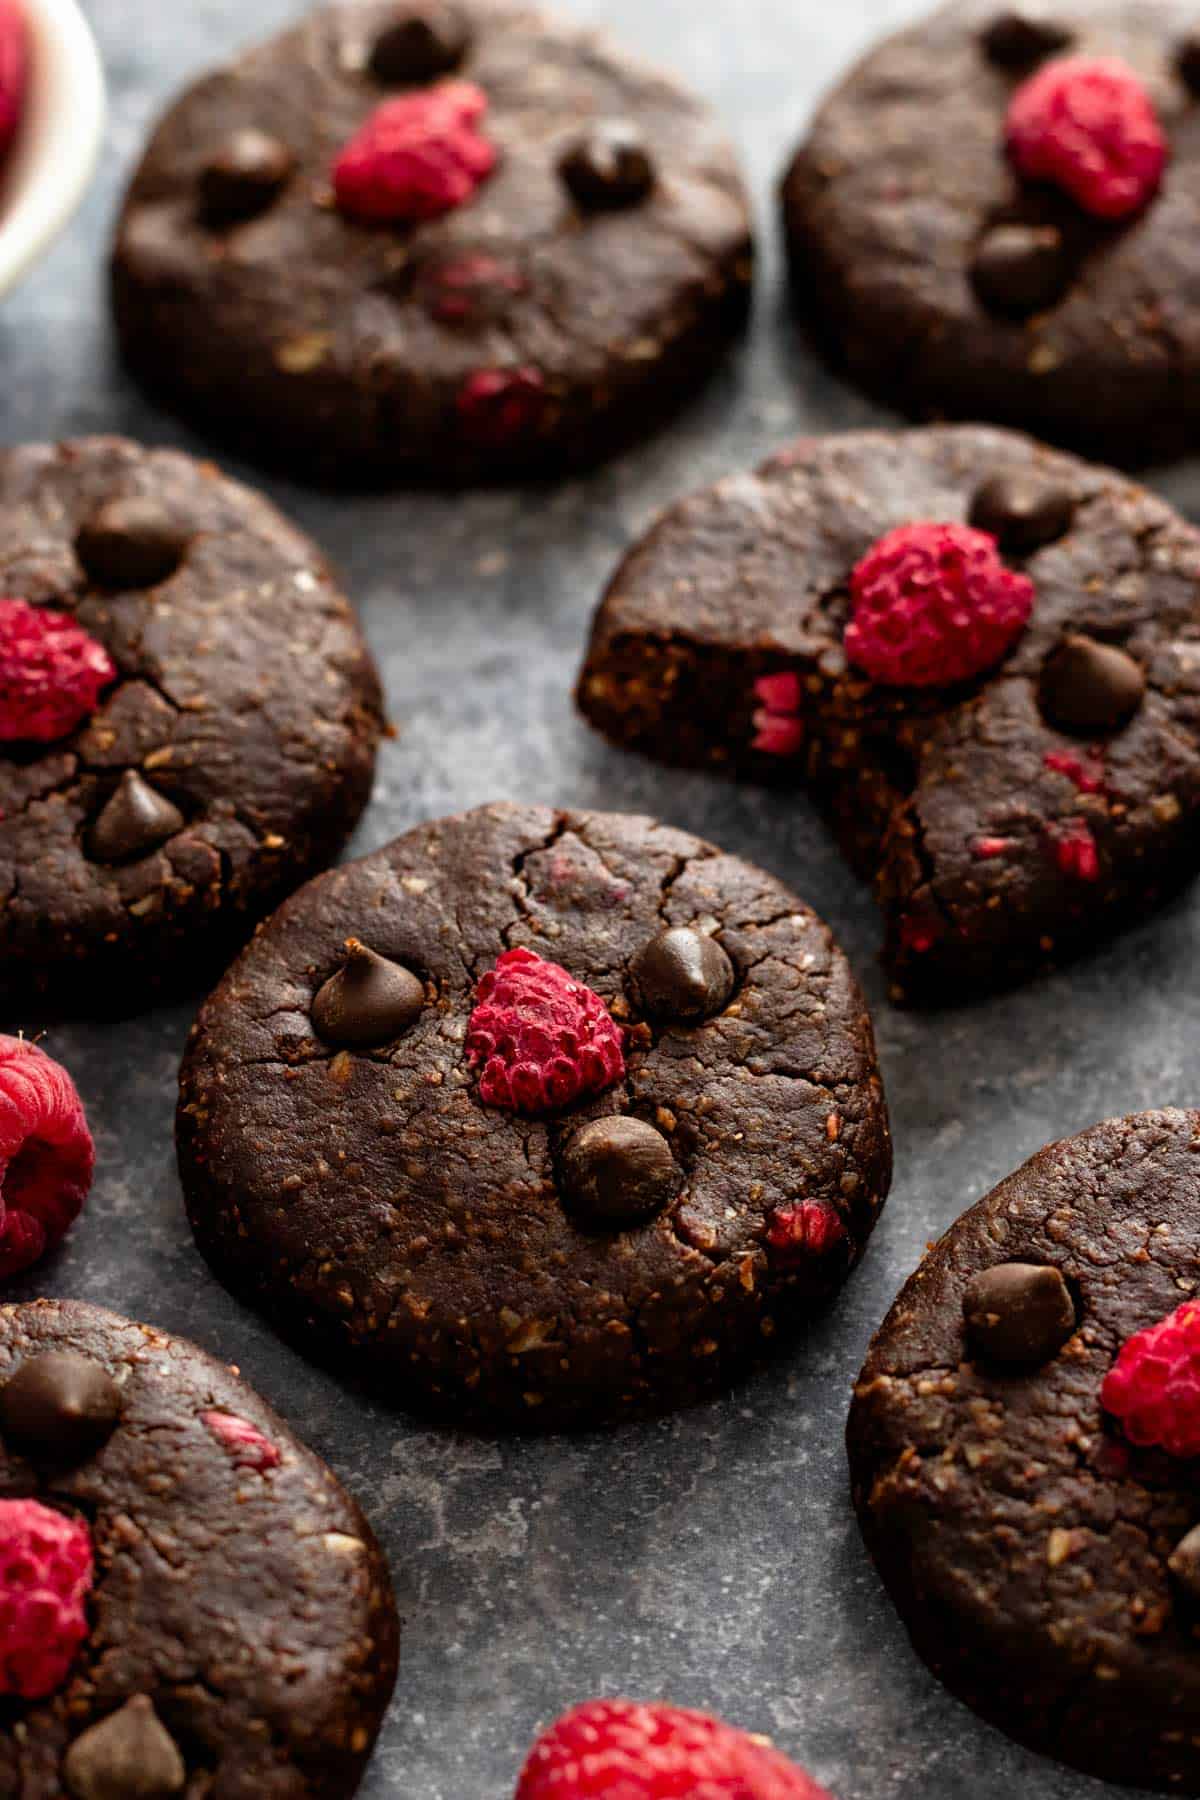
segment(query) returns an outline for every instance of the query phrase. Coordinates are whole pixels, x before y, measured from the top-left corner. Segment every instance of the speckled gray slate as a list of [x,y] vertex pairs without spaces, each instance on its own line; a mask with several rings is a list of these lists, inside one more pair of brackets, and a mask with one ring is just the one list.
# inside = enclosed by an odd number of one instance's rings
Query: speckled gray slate
[[[571,1441],[493,1443],[417,1428],[306,1365],[211,1280],[191,1247],[170,1150],[174,1078],[190,1011],[176,1008],[119,1028],[56,1027],[48,1044],[76,1073],[98,1131],[100,1164],[93,1202],[64,1255],[21,1291],[77,1295],[165,1325],[235,1362],[356,1491],[391,1556],[407,1632],[397,1699],[364,1793],[370,1800],[508,1800],[523,1750],[540,1722],[584,1695],[621,1690],[706,1706],[775,1736],[845,1800],[1071,1800],[1103,1789],[1011,1746],[945,1695],[916,1661],[862,1551],[850,1512],[841,1435],[851,1386],[871,1332],[930,1237],[1044,1141],[1116,1112],[1196,1100],[1200,1005],[1200,895],[1185,900],[1068,974],[952,1017],[903,1016],[888,1007],[874,962],[875,914],[807,804],[623,758],[574,718],[568,696],[595,597],[615,557],[656,509],[683,489],[757,460],[790,433],[858,425],[881,416],[837,387],[794,343],[781,305],[772,184],[819,91],[862,45],[915,9],[901,0],[653,0],[577,0],[576,11],[611,22],[633,47],[667,60],[722,108],[743,142],[768,240],[753,347],[675,428],[619,465],[557,493],[343,502],[270,482],[270,492],[330,549],[360,602],[402,734],[383,754],[380,783],[356,847],[370,849],[423,817],[498,797],[649,810],[774,868],[835,925],[874,1002],[896,1136],[897,1185],[864,1265],[832,1314],[784,1363],[725,1401],[656,1425]],[[70,240],[0,312],[5,439],[113,429],[198,449],[199,441],[144,405],[114,365],[103,300],[101,258],[116,196],[153,111],[196,68],[296,11],[286,0],[89,0],[111,74],[115,105],[102,181]],[[1177,470],[1164,485],[1175,502],[1200,510],[1200,481]]]

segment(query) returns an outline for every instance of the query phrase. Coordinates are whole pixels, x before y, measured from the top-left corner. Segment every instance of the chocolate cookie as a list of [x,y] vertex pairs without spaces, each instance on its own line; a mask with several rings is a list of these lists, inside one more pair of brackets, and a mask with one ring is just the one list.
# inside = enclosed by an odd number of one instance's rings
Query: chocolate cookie
[[317,548],[260,497],[183,455],[98,437],[54,447],[21,447],[0,454],[0,664],[0,987],[11,1004],[46,997],[52,1004],[124,1006],[201,979],[285,893],[334,856],[366,804],[382,722],[379,683],[354,617]]
[[321,479],[352,483],[469,482],[556,474],[601,458],[658,422],[705,379],[746,316],[751,264],[749,210],[731,148],[706,107],[672,81],[623,55],[594,33],[509,0],[357,0],[328,8],[200,82],[173,106],[153,137],[120,219],[113,264],[116,320],[128,363],[164,400],[242,442],[251,453]]
[[499,805],[422,826],[363,860],[320,877],[278,911],[201,1010],[183,1064],[177,1141],[188,1211],[198,1244],[222,1280],[317,1348],[370,1376],[394,1399],[474,1422],[549,1428],[667,1407],[712,1390],[831,1296],[860,1257],[890,1183],[890,1143],[869,1018],[856,983],[826,928],[779,881],[699,840],[644,818]]
[[0,1792],[25,1799],[261,1800],[354,1794],[394,1684],[398,1627],[386,1564],[363,1515],[329,1471],[235,1374],[184,1340],[85,1304],[44,1300],[0,1309],[0,1694]]
[[[1200,785],[1200,536],[1156,497],[1125,479],[996,429],[951,427],[802,441],[751,475],[734,476],[672,508],[624,560],[599,610],[577,696],[587,718],[613,739],[666,760],[804,782],[828,814],[846,856],[874,884],[887,924],[886,958],[898,998],[942,1001],[1010,981],[1075,952],[1194,872]],[[946,611],[923,614],[944,576],[931,535],[948,544]]]
[[1192,452],[1200,397],[1200,299],[1189,259],[1200,188],[1200,71],[1194,6],[1179,0],[958,0],[874,49],[823,105],[783,184],[783,209],[797,305],[823,347],[865,389],[916,417],[981,418],[1021,426],[1075,449],[1125,465]]
[[[1173,1405],[1186,1411],[1191,1374],[1174,1372],[1158,1405],[1144,1406],[1185,1333],[1195,1374],[1197,1309],[1191,1306],[1200,1259],[1200,1113],[1168,1110],[1108,1122],[1040,1152],[952,1225],[910,1279],[873,1342],[856,1391],[847,1431],[855,1501],[868,1546],[919,1653],[952,1690],[996,1725],[1033,1747],[1105,1778],[1173,1791],[1200,1792],[1200,1754],[1194,1724],[1200,1704],[1200,1639],[1197,1463],[1164,1450],[1162,1428]],[[1140,1378],[1144,1391],[1132,1412],[1128,1401]],[[1153,1348],[1157,1374],[1143,1358]]]

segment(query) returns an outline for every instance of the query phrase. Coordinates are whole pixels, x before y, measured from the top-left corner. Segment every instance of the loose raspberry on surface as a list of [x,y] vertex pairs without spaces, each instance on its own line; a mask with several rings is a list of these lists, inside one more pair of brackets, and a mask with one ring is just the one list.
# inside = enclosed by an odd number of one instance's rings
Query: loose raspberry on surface
[[338,155],[333,168],[334,191],[339,208],[350,217],[366,223],[418,222],[435,218],[465,203],[495,168],[499,153],[478,128],[488,109],[487,97],[477,85],[464,81],[448,81],[428,90],[402,94],[381,103]]
[[517,1783],[515,1800],[827,1800],[825,1792],[804,1772],[766,1742],[702,1713],[659,1704],[641,1704],[619,1699],[588,1702],[565,1714],[535,1743]]
[[851,577],[852,618],[845,631],[844,644],[848,659],[878,683],[900,686],[945,686],[969,679],[999,662],[1023,631],[1032,611],[1035,589],[1030,578],[1005,567],[993,536],[958,523],[919,522],[899,527],[882,537],[856,566]]
[[499,447],[522,438],[537,426],[544,412],[546,395],[544,379],[539,370],[529,365],[516,368],[477,370],[460,387],[457,398],[458,416],[467,436],[475,443]]
[[1060,871],[1070,878],[1088,882],[1099,880],[1101,872],[1098,850],[1092,831],[1084,820],[1073,817],[1047,829],[1047,836],[1051,851]]
[[60,1242],[80,1212],[91,1185],[95,1160],[94,1145],[79,1095],[67,1071],[35,1045],[20,1038],[0,1035],[0,1279],[8,1278],[29,1267]]
[[14,137],[22,116],[27,87],[29,50],[28,27],[23,8],[13,0],[0,0],[0,152],[6,149]]
[[230,1454],[237,1464],[263,1474],[280,1465],[281,1455],[277,1447],[249,1421],[239,1416],[218,1410],[210,1410],[201,1414],[202,1422]]
[[1200,1302],[1188,1301],[1157,1323],[1134,1334],[1123,1345],[1101,1388],[1101,1406],[1118,1421],[1126,1438],[1138,1447],[1159,1447],[1175,1457],[1189,1459],[1200,1456]]
[[36,1701],[60,1688],[88,1631],[85,1602],[95,1575],[91,1535],[83,1521],[60,1513],[32,1499],[0,1500],[0,1693]]
[[522,947],[502,954],[495,967],[478,984],[475,1006],[468,1024],[466,1051],[469,1063],[479,1071],[480,1094],[485,1103],[532,1116],[549,1112],[608,1089],[625,1074],[622,1034],[599,996],[559,966]]
[[848,1241],[846,1226],[834,1208],[826,1203],[806,1201],[788,1207],[774,1209],[769,1216],[765,1240],[775,1261],[798,1261],[824,1256],[839,1245]]
[[751,748],[767,754],[782,756],[794,755],[802,746],[804,739],[803,720],[798,716],[802,704],[803,690],[799,676],[792,672],[784,672],[758,678],[754,684],[754,691],[761,704],[752,717],[755,730]]
[[107,651],[63,612],[33,606],[18,598],[0,598],[0,741],[52,742],[69,734],[95,711],[101,692],[116,678],[117,670]]
[[1086,211],[1103,219],[1122,219],[1144,208],[1158,190],[1170,151],[1148,92],[1132,69],[1116,58],[1066,57],[1049,62],[1022,84],[1012,98],[1005,125],[1008,153],[1020,175],[1058,185]]

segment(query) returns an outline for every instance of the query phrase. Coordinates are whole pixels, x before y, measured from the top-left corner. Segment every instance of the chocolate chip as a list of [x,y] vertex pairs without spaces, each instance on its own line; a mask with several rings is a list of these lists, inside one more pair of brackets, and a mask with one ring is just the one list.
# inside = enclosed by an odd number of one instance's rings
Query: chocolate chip
[[1049,656],[1042,669],[1039,696],[1040,709],[1051,724],[1070,732],[1113,732],[1125,725],[1141,706],[1147,689],[1144,669],[1121,648],[1096,641],[1084,635],[1071,635]]
[[140,1694],[129,1700],[121,1709],[81,1734],[68,1749],[62,1768],[67,1787],[76,1800],[169,1800],[184,1789],[188,1773],[179,1749],[159,1719],[150,1698]]
[[327,1043],[360,1048],[377,1047],[393,1040],[413,1024],[423,1009],[426,994],[422,982],[408,969],[381,956],[356,939],[346,941],[347,959],[336,973],[317,991],[310,1013],[314,1029]]
[[127,770],[91,827],[87,847],[92,860],[102,863],[117,863],[143,856],[160,846],[184,827],[185,819],[178,807],[148,784],[136,770]]
[[385,28],[375,40],[369,57],[369,68],[376,80],[387,85],[424,84],[456,68],[462,63],[470,44],[470,34],[466,21],[456,8],[430,0],[429,4],[401,10],[392,24]]
[[292,152],[282,140],[248,127],[232,133],[210,157],[200,174],[200,207],[205,220],[212,225],[234,224],[259,215],[270,207],[291,178],[296,163]]
[[1004,552],[1026,554],[1062,537],[1070,529],[1075,509],[1074,497],[1070,489],[1023,475],[1006,475],[992,478],[975,494],[970,513],[970,525],[995,535]]
[[1179,43],[1176,52],[1176,66],[1181,79],[1192,94],[1200,94],[1200,30],[1189,32]]
[[168,579],[179,567],[187,542],[187,534],[159,503],[146,497],[130,496],[105,502],[84,524],[76,537],[76,552],[88,578],[100,586],[113,590],[151,588]]
[[973,1352],[986,1360],[1029,1366],[1041,1364],[1052,1358],[1076,1329],[1076,1309],[1070,1291],[1058,1270],[1049,1266],[1008,1262],[977,1273],[966,1289],[963,1305],[968,1335]]
[[992,19],[982,34],[981,41],[988,60],[1003,68],[1024,68],[1063,49],[1073,41],[1071,30],[1037,11],[1013,8],[1001,12]]
[[653,187],[656,179],[653,162],[638,128],[620,119],[593,124],[565,150],[559,164],[561,177],[577,204],[586,211],[604,211],[631,207],[643,200]]
[[1200,1524],[1190,1530],[1179,1543],[1168,1559],[1168,1570],[1191,1600],[1200,1602]]
[[733,990],[736,975],[728,955],[714,938],[690,928],[674,927],[662,932],[643,946],[632,961],[630,972],[645,1011],[653,1017],[688,1021],[704,1018],[722,1009]]
[[13,1446],[43,1460],[70,1465],[88,1458],[111,1434],[121,1413],[121,1392],[107,1371],[94,1360],[70,1351],[50,1351],[26,1360],[0,1391],[0,1431]]
[[566,1144],[561,1163],[566,1203],[571,1211],[596,1223],[622,1223],[644,1219],[659,1211],[677,1195],[683,1178],[666,1139],[657,1129],[635,1118],[617,1115],[592,1121],[579,1128]]
[[1056,227],[1007,224],[994,226],[977,245],[969,272],[977,295],[988,310],[1020,319],[1049,308],[1062,298],[1070,282],[1071,271],[1061,234]]

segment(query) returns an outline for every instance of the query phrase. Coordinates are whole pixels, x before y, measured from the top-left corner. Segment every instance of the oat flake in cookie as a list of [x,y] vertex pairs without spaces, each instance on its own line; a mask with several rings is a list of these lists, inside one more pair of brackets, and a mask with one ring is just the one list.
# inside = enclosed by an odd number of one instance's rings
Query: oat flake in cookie
[[398,1626],[386,1564],[361,1511],[328,1470],[236,1374],[187,1342],[87,1304],[46,1300],[0,1309],[0,1789],[28,1800],[172,1800],[296,1800],[300,1795],[336,1799],[356,1792],[395,1680]]
[[1141,1787],[1200,1794],[1200,1530],[1196,1455],[1200,1448],[1200,1307],[1194,1303],[1200,1248],[1200,1112],[1167,1109],[1108,1122],[1044,1149],[962,1216],[925,1257],[877,1334],[857,1385],[847,1433],[855,1502],[868,1547],[919,1653],[957,1695],[1013,1737],[1090,1772]]
[[805,784],[826,812],[849,861],[873,882],[887,926],[886,958],[897,998],[940,1002],[1006,983],[1066,957],[1144,911],[1196,869],[1196,819],[1200,803],[1200,535],[1162,501],[1127,479],[1003,431],[963,426],[803,440],[752,474],[734,476],[668,510],[623,561],[599,609],[577,696],[585,715],[612,739],[663,759]]
[[868,391],[918,417],[982,418],[1019,426],[1089,454],[1127,465],[1193,452],[1200,399],[1200,308],[1189,256],[1200,192],[1200,62],[1195,6],[1184,0],[958,0],[872,50],[825,102],[784,180],[782,198],[797,307],[835,362]]
[[[712,1390],[830,1298],[860,1257],[890,1183],[890,1142],[870,1023],[857,985],[825,926],[775,878],[690,836],[644,818],[498,804],[420,827],[364,860],[319,877],[278,911],[201,1010],[183,1065],[177,1139],[188,1211],[199,1246],[222,1279],[313,1348],[372,1378],[393,1401],[477,1422],[556,1427],[667,1407]],[[412,979],[424,988],[419,1013],[410,1006]]]
[[183,455],[100,438],[0,453],[0,992],[10,1009],[42,1001],[71,1008],[129,1007],[203,979],[285,893],[334,857],[367,800],[382,723],[378,680],[353,615],[317,547],[256,494]]
[[596,33],[509,0],[361,0],[326,8],[188,90],[154,134],[124,207],[114,252],[114,296],[119,333],[129,365],[167,402],[242,442],[251,454],[336,483],[470,482],[553,474],[598,460],[652,427],[705,379],[746,316],[751,260],[749,210],[732,150],[707,108],[666,76],[627,57]]

